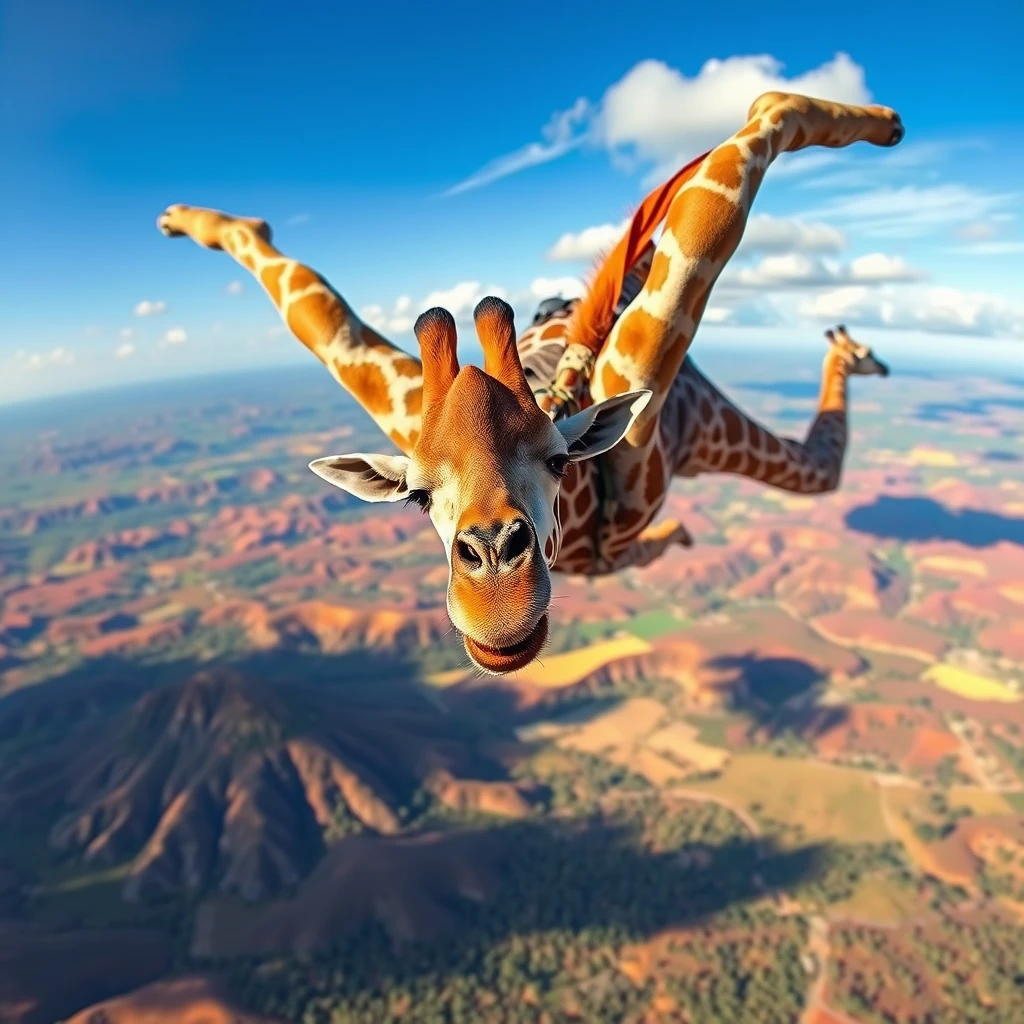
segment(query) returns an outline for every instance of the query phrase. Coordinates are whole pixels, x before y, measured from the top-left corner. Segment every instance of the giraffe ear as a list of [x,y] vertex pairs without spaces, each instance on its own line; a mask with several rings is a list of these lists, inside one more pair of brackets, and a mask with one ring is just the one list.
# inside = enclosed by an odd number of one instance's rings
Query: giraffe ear
[[409,493],[406,477],[409,461],[405,456],[353,454],[321,458],[310,463],[309,468],[323,479],[363,500],[371,502],[396,501],[407,497]]
[[554,423],[566,442],[570,461],[580,461],[595,457],[614,447],[626,434],[652,397],[652,392],[647,389],[621,394],[591,406],[564,420]]

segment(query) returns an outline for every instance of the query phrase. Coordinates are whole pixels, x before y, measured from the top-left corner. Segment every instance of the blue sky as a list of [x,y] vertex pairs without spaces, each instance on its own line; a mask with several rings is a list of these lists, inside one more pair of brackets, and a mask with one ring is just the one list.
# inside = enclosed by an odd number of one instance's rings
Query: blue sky
[[770,170],[744,247],[723,277],[693,351],[712,345],[803,345],[817,354],[823,326],[844,320],[881,352],[931,353],[984,367],[1013,364],[1024,352],[1024,183],[1019,44],[1024,22],[1020,0],[951,5],[892,4],[881,15],[843,5],[789,4],[785,13],[758,5],[658,5],[627,16],[621,3],[386,5],[86,0],[8,0],[0,6],[0,204],[4,241],[0,297],[0,401],[123,382],[311,359],[282,329],[263,293],[227,257],[159,236],[154,219],[169,202],[185,202],[268,218],[281,248],[322,271],[364,316],[407,345],[415,313],[439,301],[463,317],[487,290],[508,295],[524,321],[547,291],[570,290],[646,187],[739,126],[745,106],[764,88],[781,84],[837,99],[869,99],[897,107],[909,129],[899,149],[804,153]]

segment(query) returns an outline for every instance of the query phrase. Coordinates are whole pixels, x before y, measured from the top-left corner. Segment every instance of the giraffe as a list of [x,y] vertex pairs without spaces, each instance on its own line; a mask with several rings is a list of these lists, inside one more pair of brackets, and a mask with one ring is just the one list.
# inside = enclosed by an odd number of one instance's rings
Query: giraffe
[[[503,674],[525,667],[547,642],[551,571],[596,575],[649,562],[690,539],[684,526],[671,520],[653,525],[674,476],[720,469],[734,473],[758,461],[766,482],[796,490],[838,481],[838,472],[818,471],[838,453],[845,430],[844,375],[860,359],[843,331],[836,344],[821,414],[804,445],[779,440],[748,420],[723,397],[709,403],[730,449],[722,459],[714,425],[703,448],[680,444],[696,398],[698,412],[714,388],[685,359],[713,286],[741,239],[751,205],[768,166],[780,153],[813,146],[844,147],[859,141],[882,147],[899,144],[905,129],[891,108],[853,106],[774,91],[756,99],[739,131],[644,200],[616,253],[599,271],[582,301],[555,325],[565,342],[556,377],[571,384],[564,397],[530,385],[516,341],[513,310],[497,298],[484,298],[473,313],[484,354],[484,369],[457,364],[455,320],[444,309],[427,310],[415,324],[422,360],[407,355],[370,328],[320,275],[276,250],[266,222],[183,205],[170,206],[157,220],[165,236],[188,236],[203,247],[225,250],[259,280],[291,330],[357,399],[403,454],[327,456],[309,466],[326,481],[368,501],[414,501],[428,514],[444,545],[449,565],[448,612],[471,660],[484,672]],[[646,258],[629,297],[629,271]],[[661,218],[665,227],[652,252],[650,242]],[[745,450],[733,449],[742,428]]]

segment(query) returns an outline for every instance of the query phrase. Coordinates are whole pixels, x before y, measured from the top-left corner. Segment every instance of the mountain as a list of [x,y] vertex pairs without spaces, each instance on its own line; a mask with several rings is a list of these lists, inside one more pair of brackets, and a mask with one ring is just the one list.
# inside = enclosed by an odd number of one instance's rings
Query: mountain
[[349,685],[271,684],[222,667],[153,689],[118,711],[90,719],[44,752],[22,758],[0,777],[0,818],[12,824],[50,815],[49,845],[85,865],[108,868],[125,866],[124,896],[131,900],[147,899],[183,889],[195,891],[214,884],[252,901],[294,886],[312,870],[336,836],[357,831],[388,835],[399,833],[415,802],[517,817],[530,812],[526,795],[502,777],[502,764],[460,719],[439,709],[410,684],[353,687]]

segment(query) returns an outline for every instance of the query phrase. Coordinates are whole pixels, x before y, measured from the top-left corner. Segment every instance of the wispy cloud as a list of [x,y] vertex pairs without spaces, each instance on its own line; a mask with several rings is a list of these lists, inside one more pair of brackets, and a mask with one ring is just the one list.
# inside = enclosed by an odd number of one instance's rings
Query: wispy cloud
[[[651,176],[663,176],[697,154],[725,139],[743,124],[749,106],[761,93],[772,90],[794,91],[858,104],[870,101],[863,69],[845,53],[837,53],[834,58],[804,73],[787,78],[782,63],[770,55],[739,56],[708,61],[693,78],[658,60],[640,61],[606,91],[599,105],[581,97],[570,109],[556,113],[541,132],[543,138],[493,160],[443,194],[451,196],[492,183],[526,169],[553,161],[588,141],[605,149],[620,163],[623,159],[655,165]],[[830,161],[819,156],[804,158],[803,169],[826,166]]]
[[244,290],[244,285],[242,281],[238,280],[233,280],[226,285],[225,290],[228,295],[235,296],[242,294]]
[[307,213],[300,213],[288,217],[285,221],[285,225],[291,227],[298,226],[307,223],[311,220],[311,215]]
[[952,183],[925,187],[910,185],[897,188],[883,188],[837,197],[809,211],[809,216],[848,222],[849,230],[865,236],[878,237],[918,237],[940,228],[978,221],[1018,200],[1021,193],[1008,192],[998,193],[984,192],[965,185]]
[[128,341],[118,346],[114,353],[116,358],[121,359],[129,358],[134,355],[136,350],[134,345]]
[[592,110],[588,101],[580,97],[570,109],[556,113],[542,130],[543,141],[530,143],[512,152],[491,160],[472,175],[448,189],[441,195],[448,197],[479,188],[528,168],[551,162],[581,145],[586,140],[586,128],[592,116]]

